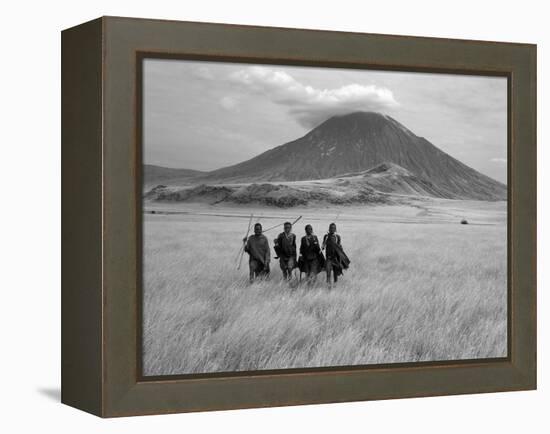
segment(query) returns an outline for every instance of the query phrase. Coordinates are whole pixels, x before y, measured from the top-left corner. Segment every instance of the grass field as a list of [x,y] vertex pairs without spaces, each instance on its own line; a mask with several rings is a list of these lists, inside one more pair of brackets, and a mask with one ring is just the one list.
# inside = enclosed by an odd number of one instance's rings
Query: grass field
[[[408,206],[387,206],[334,209],[298,209],[286,210],[164,205],[155,204],[156,214],[144,214],[144,254],[143,361],[144,375],[160,375],[423,361],[505,357],[507,344],[506,278],[506,203],[435,201],[415,202]],[[241,270],[237,270],[236,257],[252,211],[266,227],[303,214],[294,231],[301,237],[305,223],[311,223],[318,236],[338,214],[338,230],[352,264],[334,290],[326,289],[324,274],[319,274],[316,287],[292,287],[282,281],[282,273],[274,260],[270,280],[249,285],[247,281],[247,262],[245,257]],[[271,245],[280,228],[267,233]],[[163,214],[158,211],[178,211],[186,214]],[[460,225],[460,218],[467,218],[470,224]]]

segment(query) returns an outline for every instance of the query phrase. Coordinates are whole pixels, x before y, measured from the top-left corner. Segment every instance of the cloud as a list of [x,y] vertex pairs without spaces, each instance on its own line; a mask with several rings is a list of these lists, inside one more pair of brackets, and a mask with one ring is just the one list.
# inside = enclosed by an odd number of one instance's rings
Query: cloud
[[494,163],[502,164],[506,164],[507,162],[507,158],[502,158],[494,157],[496,158],[491,158],[490,161]]
[[261,66],[252,66],[245,69],[238,70],[230,75],[229,79],[257,93],[265,95],[272,101],[287,108],[290,115],[294,117],[299,124],[306,128],[313,128],[333,115],[340,115],[355,111],[384,111],[398,105],[391,90],[371,84],[367,85],[354,83],[331,89],[320,89],[301,83],[288,73]]
[[191,71],[196,77],[208,80],[212,80],[215,79],[215,76],[211,69],[207,66],[203,65],[198,65],[200,66],[196,66],[192,67]]
[[238,100],[234,97],[230,96],[225,96],[220,99],[220,105],[227,110],[230,111],[234,110],[238,105],[239,104]]

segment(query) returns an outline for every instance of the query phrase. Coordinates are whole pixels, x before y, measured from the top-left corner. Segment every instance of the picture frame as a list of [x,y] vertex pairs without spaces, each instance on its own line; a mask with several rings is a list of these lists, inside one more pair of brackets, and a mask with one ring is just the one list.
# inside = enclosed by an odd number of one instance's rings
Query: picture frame
[[[536,389],[536,45],[524,44],[218,24],[109,17],[104,17],[62,31],[62,403],[102,417],[124,416],[401,398],[413,397],[526,390]],[[141,60],[150,56],[169,58],[378,70],[505,76],[508,80],[508,350],[507,358],[244,372],[144,378],[141,374],[141,176]]]

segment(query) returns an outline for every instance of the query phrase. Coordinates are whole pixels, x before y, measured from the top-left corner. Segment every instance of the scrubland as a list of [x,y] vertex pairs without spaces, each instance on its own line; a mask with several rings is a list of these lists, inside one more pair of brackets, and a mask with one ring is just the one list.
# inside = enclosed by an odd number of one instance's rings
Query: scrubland
[[[165,214],[172,206],[157,206],[155,214],[144,213],[143,363],[144,375],[160,375],[428,361],[505,357],[507,342],[506,203],[448,201],[414,202],[408,207],[374,206],[285,210],[183,206]],[[321,237],[330,222],[336,219],[344,247],[353,263],[335,288],[327,290],[324,273],[319,275],[315,286],[309,288],[297,280],[291,284],[284,282],[277,261],[272,261],[270,279],[250,285],[247,280],[247,257],[238,271],[238,251],[252,211],[266,227],[304,215],[293,231],[301,238],[304,225],[310,223]],[[280,228],[266,234],[271,245]],[[460,225],[461,218],[467,218],[470,224]]]

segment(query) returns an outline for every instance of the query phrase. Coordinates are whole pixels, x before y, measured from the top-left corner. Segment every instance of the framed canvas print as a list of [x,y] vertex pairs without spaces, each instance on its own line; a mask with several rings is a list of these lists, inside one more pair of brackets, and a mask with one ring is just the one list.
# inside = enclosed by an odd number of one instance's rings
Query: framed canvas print
[[535,45],[104,17],[62,32],[62,266],[62,402],[103,417],[533,389],[536,385],[536,55]]

